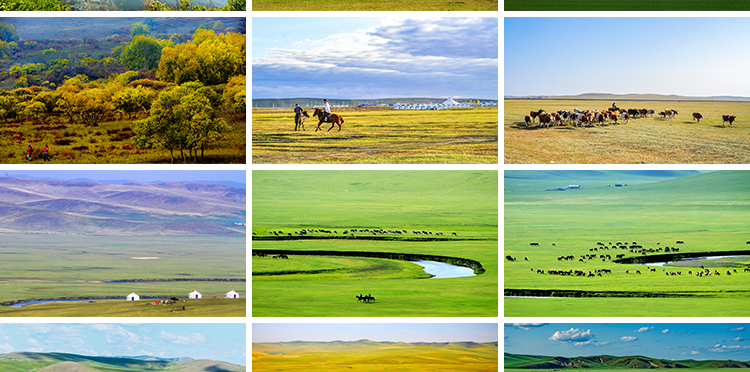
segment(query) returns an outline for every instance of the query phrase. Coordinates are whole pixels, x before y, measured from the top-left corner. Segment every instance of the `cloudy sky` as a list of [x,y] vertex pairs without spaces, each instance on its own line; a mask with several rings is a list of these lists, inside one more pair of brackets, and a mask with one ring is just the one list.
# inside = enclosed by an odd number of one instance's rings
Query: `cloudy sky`
[[505,96],[551,95],[591,93],[609,93],[618,94],[641,93],[672,94],[691,96],[750,96],[750,69],[744,68],[750,53],[750,48],[738,47],[750,39],[750,29],[745,18],[669,18],[655,17],[643,18],[621,17],[561,18],[516,18],[506,17],[504,23],[504,36]]
[[363,339],[374,341],[409,342],[459,342],[463,341],[484,342],[498,342],[498,323],[456,324],[403,323],[393,324],[386,323],[368,324],[333,324],[329,323],[315,324],[285,324],[265,323],[252,325],[253,342],[319,341],[355,341]]
[[146,355],[166,358],[179,357],[189,357],[195,359],[208,359],[246,365],[246,339],[245,324],[192,324],[0,324],[0,354],[15,352],[51,352],[70,353],[89,356],[139,356]]
[[750,361],[750,324],[728,324],[724,323],[704,324],[642,324],[638,323],[620,324],[505,324],[504,330],[505,336],[504,343],[506,353],[574,357],[606,354],[617,356],[639,355],[656,358],[677,360],[686,359],[712,359]]
[[498,21],[497,17],[481,18],[342,18],[307,17],[303,18],[264,18],[253,18],[252,31],[252,61],[253,98],[274,98],[319,97],[349,99],[405,97],[444,97],[498,99]]

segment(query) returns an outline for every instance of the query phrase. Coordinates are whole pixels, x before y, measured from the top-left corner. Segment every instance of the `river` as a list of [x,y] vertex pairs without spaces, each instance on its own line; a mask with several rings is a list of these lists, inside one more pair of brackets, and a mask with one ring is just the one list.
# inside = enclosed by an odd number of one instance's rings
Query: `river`
[[425,272],[426,272],[435,276],[430,279],[452,278],[463,277],[476,276],[473,269],[468,267],[453,265],[445,263],[432,261],[426,261],[409,261],[423,267]]
[[723,258],[738,257],[750,257],[750,256],[746,255],[724,255],[722,256],[709,256],[691,257],[685,258],[669,261],[654,262],[644,263],[639,263],[640,265],[657,266],[665,266],[666,264],[678,262],[683,261],[697,261],[717,259]]

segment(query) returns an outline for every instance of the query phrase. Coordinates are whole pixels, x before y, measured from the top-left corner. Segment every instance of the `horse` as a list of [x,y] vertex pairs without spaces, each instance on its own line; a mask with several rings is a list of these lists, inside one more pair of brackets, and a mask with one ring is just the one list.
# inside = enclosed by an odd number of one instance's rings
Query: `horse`
[[299,115],[295,115],[295,129],[293,130],[298,131],[301,127],[301,130],[305,131],[304,127],[305,117],[310,117],[308,113],[307,112],[303,110],[301,114]]
[[[328,118],[332,125],[329,131],[336,125],[340,126],[339,127],[339,131],[341,130],[341,126],[344,124],[344,120],[342,116],[335,114],[331,113]],[[325,115],[325,111],[319,108],[315,108],[313,116],[318,116],[319,122],[315,131],[320,130],[320,126],[324,121]]]

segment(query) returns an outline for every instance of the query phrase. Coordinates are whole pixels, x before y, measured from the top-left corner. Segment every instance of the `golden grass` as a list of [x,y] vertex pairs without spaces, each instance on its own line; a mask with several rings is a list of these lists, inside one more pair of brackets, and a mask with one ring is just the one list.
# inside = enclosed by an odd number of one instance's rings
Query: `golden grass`
[[[542,128],[534,127],[527,129],[523,117],[533,110],[544,109],[550,113],[558,110],[587,109],[605,109],[611,106],[611,101],[506,100],[504,106],[504,162],[509,164],[536,163],[591,163],[598,164],[615,163],[628,164],[647,163],[687,163],[691,164],[714,163],[724,163],[741,164],[750,163],[750,127],[747,123],[750,118],[750,103],[726,102],[649,102],[643,101],[621,102],[617,106],[624,108],[652,108],[658,113],[669,107],[680,112],[673,120],[660,119],[655,114],[653,118],[631,119],[629,123],[616,125],[606,124],[600,127],[575,128],[571,125]],[[736,115],[738,119],[732,128],[722,126],[722,114]],[[705,118],[696,124],[692,118],[692,112],[700,112]]]

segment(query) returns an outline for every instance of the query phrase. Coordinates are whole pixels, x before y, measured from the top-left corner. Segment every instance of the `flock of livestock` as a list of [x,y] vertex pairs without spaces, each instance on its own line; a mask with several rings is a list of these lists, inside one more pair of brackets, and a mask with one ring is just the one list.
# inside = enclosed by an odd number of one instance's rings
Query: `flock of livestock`
[[[559,110],[556,112],[549,113],[542,109],[536,111],[532,111],[523,118],[527,128],[531,128],[532,124],[539,120],[539,127],[571,124],[575,127],[585,128],[588,125],[593,127],[595,125],[601,126],[605,124],[613,124],[617,125],[618,121],[627,124],[630,119],[652,117],[656,112],[652,109],[622,109],[614,106],[605,110],[580,110],[576,107],[573,111]],[[659,117],[669,121],[679,114],[676,110],[671,109],[666,109],[658,113]],[[722,127],[729,123],[730,127],[733,127],[733,123],[736,119],[736,115],[722,115],[723,122]],[[703,117],[701,113],[693,112],[693,121],[699,122]]]
[[[580,255],[580,257],[572,255],[566,255],[557,257],[557,261],[577,261],[584,264],[592,260],[599,259],[603,262],[613,260],[610,254],[598,253],[605,250],[626,249],[631,253],[645,255],[649,253],[672,252],[679,252],[679,248],[675,247],[671,247],[645,248],[635,242],[631,244],[619,242],[606,244],[598,242],[596,247],[589,249],[589,252],[598,252]],[[612,271],[608,269],[594,269],[587,272],[583,270],[573,269],[566,270],[552,269],[545,270],[532,268],[531,271],[540,274],[587,277],[602,277],[602,274],[610,274]],[[712,271],[704,268],[701,264],[700,270],[693,272],[692,270],[688,271],[688,275],[692,275],[700,277],[709,276],[718,276],[722,274],[717,270]],[[668,276],[681,276],[683,271],[667,271],[667,269],[661,269]],[[641,274],[641,270],[629,271],[632,269],[626,269],[624,274]],[[727,270],[726,275],[737,274],[737,269]],[[512,262],[517,261],[517,258],[507,255],[506,260]],[[625,254],[617,254],[614,258],[619,259],[624,258]],[[656,268],[646,267],[646,269],[652,272],[656,272]],[[746,267],[743,272],[750,272],[750,267]],[[539,246],[539,243],[530,243],[531,246]],[[676,244],[684,244],[684,241],[676,241]],[[525,256],[523,261],[530,261]]]
[[[401,235],[408,234],[408,230],[385,230],[380,228],[366,229],[360,229],[352,228],[354,229],[343,230],[341,235],[346,236],[355,237],[355,234],[378,235]],[[287,237],[302,236],[315,233],[320,234],[339,234],[338,230],[312,229],[304,229],[297,231],[284,233],[283,231],[271,231],[267,234],[282,237],[286,234]],[[411,233],[414,235],[423,235],[444,236],[444,232],[438,232],[413,230]],[[452,232],[451,236],[457,236],[457,232]],[[257,236],[256,232],[252,232],[252,236]]]

